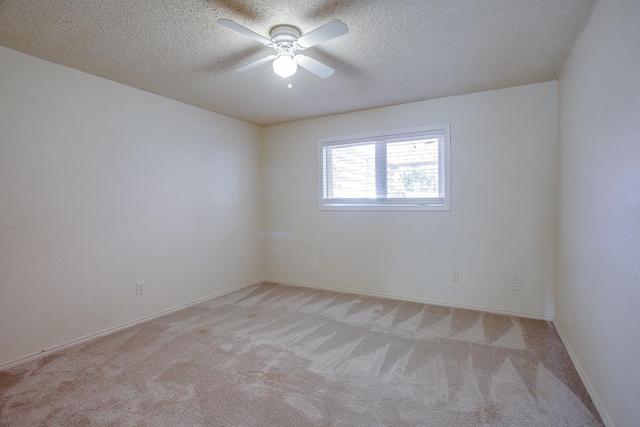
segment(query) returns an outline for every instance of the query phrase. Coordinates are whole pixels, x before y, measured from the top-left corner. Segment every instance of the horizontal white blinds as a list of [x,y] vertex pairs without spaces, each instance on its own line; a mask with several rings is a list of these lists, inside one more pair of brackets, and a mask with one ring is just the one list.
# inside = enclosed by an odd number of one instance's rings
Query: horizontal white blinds
[[323,183],[323,204],[328,205],[363,205],[431,205],[444,203],[444,176],[443,172],[444,152],[444,131],[426,132],[395,135],[386,138],[360,139],[322,143]]

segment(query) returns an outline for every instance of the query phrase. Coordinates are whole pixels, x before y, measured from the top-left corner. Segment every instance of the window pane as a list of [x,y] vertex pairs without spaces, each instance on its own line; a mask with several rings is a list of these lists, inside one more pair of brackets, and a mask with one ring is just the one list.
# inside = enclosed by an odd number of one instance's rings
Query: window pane
[[343,147],[330,147],[331,162],[330,166],[331,182],[331,187],[329,193],[331,198],[376,198],[375,159],[375,144],[367,144],[365,145],[355,145]]
[[321,160],[320,210],[450,210],[450,190],[448,185],[450,160],[449,124],[437,125],[337,138],[329,138],[318,141]]
[[411,141],[387,143],[387,198],[424,198],[439,197],[438,167],[439,163],[439,146],[437,138]]

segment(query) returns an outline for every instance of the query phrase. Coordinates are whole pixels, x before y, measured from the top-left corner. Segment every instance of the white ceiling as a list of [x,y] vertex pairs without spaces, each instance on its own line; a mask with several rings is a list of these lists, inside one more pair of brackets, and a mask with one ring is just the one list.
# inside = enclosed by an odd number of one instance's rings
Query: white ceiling
[[[256,124],[267,125],[307,118],[551,80],[555,79],[588,20],[597,0],[312,0],[287,1],[265,0],[0,0],[0,45],[128,85]],[[335,75],[323,80],[300,68],[292,80],[293,89],[286,88],[287,80],[275,75],[269,63],[244,73],[234,73],[235,68],[272,53],[270,49],[217,23],[218,18],[228,18],[267,37],[271,28],[279,24],[295,25],[304,34],[334,19],[342,20],[349,28],[348,34],[306,50],[306,54],[336,69]]]

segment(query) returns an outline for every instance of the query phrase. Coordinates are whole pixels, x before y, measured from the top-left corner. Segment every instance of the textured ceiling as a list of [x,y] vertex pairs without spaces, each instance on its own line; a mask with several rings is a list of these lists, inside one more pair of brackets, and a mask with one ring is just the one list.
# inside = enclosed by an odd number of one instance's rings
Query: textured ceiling
[[[301,0],[297,1],[243,0],[0,0],[0,44],[28,54],[255,124],[267,125],[307,118],[551,80],[555,79],[586,23],[597,0]],[[287,89],[287,80],[275,75],[269,63],[244,73],[234,73],[236,68],[272,53],[271,49],[216,23],[218,18],[227,18],[268,37],[271,28],[279,24],[291,24],[306,33],[334,19],[342,20],[349,28],[348,34],[306,50],[306,54],[336,69],[335,75],[322,80],[301,68],[292,79],[293,89]]]

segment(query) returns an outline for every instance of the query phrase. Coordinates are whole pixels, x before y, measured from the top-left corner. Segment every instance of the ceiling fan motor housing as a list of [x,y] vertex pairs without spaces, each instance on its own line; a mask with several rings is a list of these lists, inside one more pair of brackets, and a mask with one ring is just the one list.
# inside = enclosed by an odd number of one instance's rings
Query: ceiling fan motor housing
[[299,65],[319,77],[326,78],[332,75],[335,70],[328,66],[314,59],[302,54],[296,54],[296,51],[302,51],[306,49],[348,33],[348,28],[342,21],[334,20],[302,36],[298,28],[288,25],[279,25],[272,28],[269,39],[227,19],[217,19],[220,24],[254,40],[268,47],[274,48],[276,53],[265,57],[239,68],[236,72],[244,72],[268,62],[273,61],[274,70],[279,76],[286,77],[293,75]]
[[273,28],[270,34],[272,43],[278,45],[284,43],[292,44],[298,40],[300,36],[300,31],[296,28],[292,26],[286,25],[280,25]]

